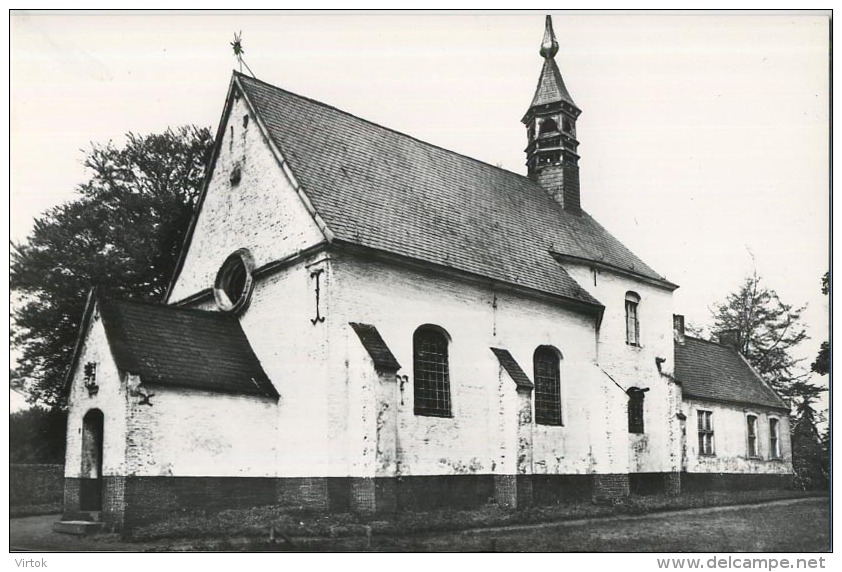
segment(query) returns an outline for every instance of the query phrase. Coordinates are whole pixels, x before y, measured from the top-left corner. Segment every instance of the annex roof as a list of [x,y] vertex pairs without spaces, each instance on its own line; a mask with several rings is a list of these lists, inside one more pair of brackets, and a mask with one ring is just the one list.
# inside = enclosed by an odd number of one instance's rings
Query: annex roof
[[675,377],[682,384],[684,396],[705,400],[732,402],[784,409],[789,409],[785,402],[768,386],[759,377],[744,359],[732,348],[712,342],[685,336],[684,344],[675,343]]
[[188,309],[149,303],[109,300],[100,300],[99,307],[110,349],[118,368],[139,376],[143,383],[237,394],[262,396],[277,398],[278,394],[253,351],[236,317],[227,313]]
[[567,298],[594,307],[602,306],[570,277],[549,252],[602,263],[653,280],[670,289],[676,288],[644,263],[586,213],[579,215],[567,212],[539,185],[522,176],[441,148],[359,118],[329,106],[234,72],[234,84],[240,86],[314,208],[334,235],[334,240],[391,253]]

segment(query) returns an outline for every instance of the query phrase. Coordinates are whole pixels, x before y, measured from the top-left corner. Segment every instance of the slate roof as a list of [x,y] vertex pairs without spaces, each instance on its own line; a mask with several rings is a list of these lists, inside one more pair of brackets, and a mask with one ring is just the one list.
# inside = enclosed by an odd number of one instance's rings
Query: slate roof
[[500,364],[509,374],[519,388],[526,388],[533,389],[534,385],[513,357],[508,350],[497,348],[490,348],[497,358]]
[[110,300],[101,300],[99,306],[110,349],[118,368],[136,375],[146,384],[179,387],[238,394],[264,396],[277,398],[278,394],[253,351],[236,317],[226,313],[187,309],[146,303]]
[[542,105],[563,101],[568,103],[578,109],[566,87],[559,69],[554,59],[550,58],[544,60],[544,64],[540,75],[538,84],[530,108]]
[[578,301],[596,308],[601,304],[578,285],[548,252],[552,251],[588,260],[594,260],[659,281],[673,288],[587,214],[576,215],[563,210],[542,187],[522,176],[443,149],[235,72],[235,77],[318,214],[334,234],[336,240],[396,254]]
[[376,369],[396,371],[402,368],[375,327],[371,325],[350,322],[349,323],[359,338],[364,347],[374,362]]
[[733,349],[716,343],[685,336],[685,344],[675,344],[675,378],[682,383],[684,396],[693,398],[749,404],[785,409],[789,409],[780,397],[763,382],[741,356]]

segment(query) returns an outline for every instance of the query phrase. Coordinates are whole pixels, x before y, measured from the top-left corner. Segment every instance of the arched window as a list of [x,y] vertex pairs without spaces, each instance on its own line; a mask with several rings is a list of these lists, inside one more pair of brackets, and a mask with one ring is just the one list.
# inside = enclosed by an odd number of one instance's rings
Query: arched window
[[560,388],[560,353],[554,348],[550,346],[540,346],[534,351],[533,361],[534,371],[535,419],[537,424],[550,425],[562,425],[562,419]]
[[451,417],[451,408],[448,351],[449,340],[446,334],[442,329],[435,326],[426,325],[418,328],[413,336],[414,400],[414,414],[421,415],[447,417]]
[[634,387],[627,390],[628,400],[628,429],[629,433],[641,434],[644,433],[644,404],[645,390]]
[[747,427],[748,457],[759,457],[758,436],[757,416],[753,415],[747,415]]
[[770,438],[770,455],[772,458],[781,459],[780,437],[779,432],[779,420],[776,418],[769,418]]
[[638,313],[638,309],[640,301],[640,295],[630,291],[626,293],[625,300],[626,336],[626,344],[633,346],[640,346],[639,318]]

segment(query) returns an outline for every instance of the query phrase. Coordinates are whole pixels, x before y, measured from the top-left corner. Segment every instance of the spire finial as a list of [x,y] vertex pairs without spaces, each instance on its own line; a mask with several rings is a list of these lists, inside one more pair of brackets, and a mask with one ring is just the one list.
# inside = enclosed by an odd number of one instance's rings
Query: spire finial
[[546,59],[550,59],[554,57],[558,51],[559,47],[552,26],[551,16],[547,14],[546,18],[545,31],[539,54]]

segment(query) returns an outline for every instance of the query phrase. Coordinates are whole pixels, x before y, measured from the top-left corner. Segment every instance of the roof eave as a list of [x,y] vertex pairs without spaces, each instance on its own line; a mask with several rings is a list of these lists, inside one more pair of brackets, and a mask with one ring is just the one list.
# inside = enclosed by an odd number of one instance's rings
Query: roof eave
[[88,293],[87,299],[75,345],[71,363],[66,373],[62,389],[63,393],[67,396],[69,392],[73,377],[79,361],[86,337],[93,311],[97,304],[97,287],[92,287]]
[[229,82],[229,86],[224,105],[217,128],[213,149],[203,180],[200,194],[193,211],[191,220],[181,246],[176,264],[163,301],[168,304],[174,287],[181,273],[192,239],[195,228],[206,197],[208,187],[216,165],[222,143],[223,132],[232,106],[231,102],[235,87],[236,73],[235,71]]
[[695,394],[694,394],[685,390],[682,393],[682,399],[689,398],[698,401],[706,401],[714,403],[722,403],[720,404],[739,406],[745,408],[752,408],[773,409],[771,410],[790,412],[790,408],[783,405],[778,405],[764,404],[756,402],[723,398],[718,398]]
[[585,265],[589,265],[639,280],[649,284],[669,291],[673,291],[679,288],[679,286],[663,278],[656,278],[604,262],[550,250],[550,254],[559,262],[571,262]]

